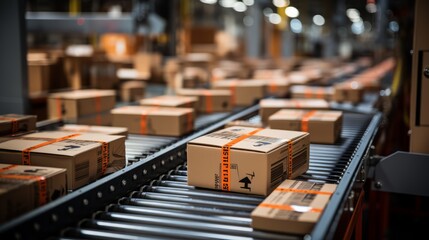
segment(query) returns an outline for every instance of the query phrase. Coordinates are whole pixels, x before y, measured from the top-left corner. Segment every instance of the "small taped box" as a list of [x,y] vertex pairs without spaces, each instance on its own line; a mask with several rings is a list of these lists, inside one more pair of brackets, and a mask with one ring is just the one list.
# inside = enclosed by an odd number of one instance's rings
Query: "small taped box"
[[75,132],[84,133],[98,133],[112,135],[122,135],[126,136],[128,133],[128,129],[124,127],[120,127],[102,126],[84,125],[70,124],[66,124],[58,129],[61,131]]
[[326,100],[318,99],[264,99],[260,101],[260,107],[259,114],[263,123],[267,123],[270,116],[276,112],[282,109],[308,109],[310,110],[329,109],[329,104]]
[[217,81],[213,83],[213,89],[219,89],[230,90],[232,95],[231,103],[235,106],[249,106],[255,104],[258,100],[264,98],[266,90],[266,82],[259,80],[240,80],[232,79],[230,80],[225,80]]
[[323,99],[327,101],[331,101],[333,99],[334,93],[334,89],[333,87],[329,87],[311,86],[295,85],[297,86],[292,86],[290,90],[292,98],[316,99]]
[[303,132],[267,129],[261,128],[239,127],[231,127],[205,135],[188,142],[187,147],[188,181],[189,185],[200,187],[220,190],[262,195],[267,195],[282,182],[283,178],[288,178],[293,179],[307,171],[309,166],[309,134]]
[[143,98],[145,94],[146,83],[142,81],[128,81],[121,83],[121,87],[120,92],[121,100],[125,102],[132,102],[137,101]]
[[328,184],[307,182],[303,181],[285,180],[251,213],[252,223],[252,227],[259,230],[270,231],[293,234],[305,234],[310,233],[328,203],[331,196],[334,193],[337,186],[336,184]]
[[275,113],[269,117],[269,127],[273,129],[277,129],[308,132],[310,133],[310,141],[313,143],[320,143],[333,144],[340,137],[342,125],[342,117],[343,115],[341,111],[310,110],[295,110],[283,109]]
[[194,126],[195,114],[193,108],[180,108],[158,107],[136,106],[123,106],[125,107],[116,108],[111,111],[113,119],[112,125],[118,127],[127,127],[129,132],[130,133],[169,136],[179,136],[193,131]]
[[15,137],[8,137],[0,138],[0,163],[11,164],[33,165],[68,169],[67,170],[68,185],[69,189],[75,189],[84,185],[106,174],[125,167],[125,137],[123,136],[89,133],[79,133],[56,131],[47,131],[45,132],[38,132]]
[[0,136],[9,135],[23,132],[27,132],[31,131],[36,130],[36,126],[37,118],[35,115],[30,115],[10,114],[6,114],[4,115],[0,115]]
[[0,164],[0,223],[4,222],[31,210],[37,207],[45,204],[62,196],[67,193],[67,181],[66,170],[61,168],[55,168],[36,166],[13,165],[7,164]]
[[178,89],[177,92],[178,95],[185,96],[197,97],[198,99],[197,111],[202,113],[223,112],[228,112],[232,110],[232,106],[231,99],[232,98],[231,91],[227,90],[210,89]]
[[334,91],[334,96],[333,100],[339,102],[350,102],[354,104],[359,103],[363,100],[364,90],[362,86],[359,82],[355,81],[349,81],[345,82],[334,85],[335,93]]

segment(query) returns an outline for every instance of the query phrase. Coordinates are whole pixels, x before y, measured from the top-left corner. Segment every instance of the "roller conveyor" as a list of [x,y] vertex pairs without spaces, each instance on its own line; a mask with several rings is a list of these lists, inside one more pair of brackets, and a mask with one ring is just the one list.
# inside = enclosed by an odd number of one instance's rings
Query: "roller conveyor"
[[[34,238],[36,236],[64,239],[238,239],[300,239],[305,236],[290,235],[258,231],[251,228],[250,212],[265,198],[261,196],[222,192],[197,188],[187,185],[186,142],[194,138],[218,129],[231,120],[244,119],[254,122],[260,121],[257,115],[258,105],[230,114],[223,113],[204,116],[197,118],[195,132],[181,138],[146,136],[130,134],[126,142],[126,154],[130,166],[67,195],[61,199],[51,203],[0,227],[2,239]],[[345,113],[341,138],[335,145],[310,144],[310,169],[299,179],[309,181],[339,184],[336,192],[321,217],[319,222],[309,236],[315,238],[332,238],[347,197],[362,168],[370,145],[380,122],[380,114]]]

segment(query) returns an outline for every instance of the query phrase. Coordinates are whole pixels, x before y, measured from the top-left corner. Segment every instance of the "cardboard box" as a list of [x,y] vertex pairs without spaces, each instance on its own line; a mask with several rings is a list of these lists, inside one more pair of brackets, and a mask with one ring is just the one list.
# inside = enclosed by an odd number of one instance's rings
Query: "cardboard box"
[[126,136],[128,133],[128,129],[124,127],[120,127],[102,126],[84,125],[70,124],[66,124],[58,129],[61,131],[75,132],[84,133],[98,133],[112,135],[122,135]]
[[253,74],[253,78],[256,79],[274,79],[283,78],[284,76],[284,70],[282,69],[256,69]]
[[267,123],[270,116],[279,110],[284,109],[303,109],[318,110],[329,109],[329,104],[327,101],[320,99],[264,99],[260,101],[260,108],[259,112],[261,119],[263,123]]
[[236,120],[234,121],[228,122],[225,126],[225,128],[236,126],[249,127],[257,128],[261,128],[264,127],[262,123],[258,122],[252,122],[244,120]]
[[289,180],[285,180],[251,213],[252,223],[252,228],[267,231],[272,231],[293,234],[305,234],[310,233],[317,222],[324,209],[328,203],[331,196],[334,193],[337,186],[336,184],[326,184]]
[[265,89],[266,85],[264,81],[252,80],[239,80],[233,79],[235,80],[224,80],[218,81],[213,83],[213,88],[216,89],[230,90],[232,95],[231,103],[235,106],[249,106],[255,104],[258,100],[264,98],[266,90]]
[[77,119],[85,116],[97,114],[101,114],[105,112],[109,111],[114,108],[116,103],[115,99],[116,95],[114,90],[95,90],[89,89],[87,90],[81,90],[66,92],[50,94],[48,98],[48,112],[49,118],[57,118],[62,119],[66,121],[70,119]]
[[194,97],[179,96],[165,95],[161,95],[163,96],[158,96],[150,98],[146,98],[139,101],[140,105],[145,106],[167,107],[173,107],[190,108],[194,109],[196,112],[198,103],[198,98]]
[[8,164],[0,164],[0,223],[4,222],[31,210],[37,207],[45,204],[62,196],[67,193],[67,181],[66,170],[61,168],[52,168],[36,166],[10,165]]
[[289,86],[290,84],[288,78],[283,78],[270,79],[266,79],[264,80],[266,85],[266,95],[270,96],[283,97],[287,95],[289,91]]
[[269,117],[269,127],[273,129],[277,129],[310,132],[310,141],[313,143],[321,143],[334,144],[341,134],[342,122],[342,111],[307,110],[293,110],[283,109],[275,113]]
[[218,112],[227,112],[232,110],[231,98],[231,91],[227,90],[223,90],[211,89],[212,90],[204,89],[178,89],[176,94],[183,96],[190,96],[198,98],[198,102],[197,111],[205,113]]
[[145,94],[145,91],[146,85],[144,82],[140,81],[126,81],[121,84],[121,92],[120,97],[121,95],[121,100],[125,102],[130,102],[137,101],[143,98]]
[[178,108],[158,107],[136,106],[126,106],[114,109],[111,112],[113,118],[112,125],[119,127],[127,127],[130,133],[171,136],[179,136],[193,131],[195,116],[193,108]]
[[15,164],[32,165],[61,168],[67,169],[67,184],[70,189],[75,189],[84,185],[108,173],[116,170],[125,166],[125,137],[121,136],[101,134],[78,133],[55,131],[48,131],[29,134],[17,137],[0,138],[0,163]]
[[31,94],[39,94],[48,91],[50,88],[51,73],[51,69],[55,63],[55,61],[48,59],[32,59],[31,56],[28,60],[28,67],[27,65],[28,73],[28,92]]
[[332,87],[325,87],[311,86],[295,85],[297,86],[292,86],[290,90],[292,98],[314,99],[323,99],[327,101],[331,101],[333,99],[334,93],[334,88]]
[[21,132],[27,132],[31,131],[36,130],[36,128],[37,116],[33,115],[8,114],[4,114],[6,115],[0,115],[0,136],[18,133]]
[[189,142],[187,146],[188,184],[194,186],[229,191],[262,195],[267,195],[281,182],[284,177],[290,178],[294,178],[302,174],[307,171],[309,164],[309,134],[302,132],[256,128],[242,127],[230,127],[195,139]]
[[109,110],[104,112],[92,114],[84,115],[77,118],[71,118],[64,119],[62,120],[66,123],[75,124],[89,125],[106,126],[110,126],[112,121],[112,118]]
[[358,103],[362,101],[363,99],[363,92],[364,94],[363,88],[360,83],[359,83],[355,81],[351,81],[351,82],[347,81],[339,84],[335,84],[334,87],[335,91],[334,92],[334,96],[333,100],[339,102],[345,102]]

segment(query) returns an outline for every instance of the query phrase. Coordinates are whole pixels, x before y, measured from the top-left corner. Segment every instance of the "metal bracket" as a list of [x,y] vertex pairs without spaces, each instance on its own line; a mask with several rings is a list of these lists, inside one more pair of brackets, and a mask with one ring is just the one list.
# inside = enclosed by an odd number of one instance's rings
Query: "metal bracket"
[[382,159],[375,167],[374,180],[372,183],[372,189],[378,191],[425,196],[429,196],[429,177],[428,173],[429,165],[429,155],[427,154],[411,153],[398,151],[391,155]]

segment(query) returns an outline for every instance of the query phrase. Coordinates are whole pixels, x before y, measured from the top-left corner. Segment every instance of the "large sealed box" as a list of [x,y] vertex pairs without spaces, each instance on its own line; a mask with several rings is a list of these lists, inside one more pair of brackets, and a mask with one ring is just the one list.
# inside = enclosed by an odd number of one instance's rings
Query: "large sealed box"
[[311,109],[309,110],[318,109],[329,109],[329,104],[326,100],[318,99],[264,99],[260,101],[260,107],[259,114],[263,123],[267,123],[270,116],[279,110],[284,109]]
[[55,168],[36,166],[30,166],[3,164],[0,164],[0,223],[4,222],[60,197],[67,193],[67,179],[66,170],[61,168]]
[[197,111],[202,113],[223,112],[232,111],[232,105],[231,100],[232,96],[231,91],[227,90],[207,89],[178,89],[176,94],[183,96],[190,96],[198,98],[198,102]]
[[193,108],[179,108],[157,107],[135,106],[125,106],[123,107],[117,108],[111,111],[113,119],[113,126],[122,127],[127,127],[130,134],[131,133],[170,136],[179,136],[193,131],[195,115]]
[[362,101],[364,92],[362,85],[356,81],[349,81],[345,82],[334,85],[334,90],[335,88],[333,100],[337,101],[338,102],[345,102],[358,103]]
[[48,131],[29,134],[17,137],[0,138],[0,163],[13,164],[33,165],[49,167],[63,168],[67,169],[68,184],[69,189],[75,189],[84,185],[106,174],[117,170],[125,166],[125,137],[123,136],[100,134],[78,133],[55,131]]
[[120,94],[121,98],[122,101],[126,102],[130,102],[137,101],[143,98],[145,94],[146,83],[141,81],[126,81],[121,84]]
[[101,126],[86,125],[70,124],[66,124],[58,129],[61,131],[75,132],[84,133],[98,133],[112,135],[127,135],[128,133],[128,129],[124,127]]
[[289,180],[285,180],[251,213],[252,223],[252,228],[268,231],[272,231],[293,234],[305,234],[310,233],[328,203],[331,196],[335,191],[337,185]]
[[214,82],[212,85],[214,89],[219,89],[230,90],[232,95],[232,99],[231,101],[233,105],[240,106],[249,106],[255,104],[258,100],[264,98],[266,90],[266,82],[259,80],[233,80],[223,80]]
[[322,143],[333,144],[340,137],[342,125],[342,111],[310,110],[295,110],[283,109],[275,113],[269,117],[269,127],[273,129],[277,129],[310,132],[310,141],[313,143]]
[[303,132],[244,127],[230,127],[195,139],[189,142],[187,146],[188,184],[194,186],[229,191],[262,195],[267,195],[281,182],[283,178],[294,178],[302,174],[308,170],[309,162],[309,134]]
[[6,115],[0,115],[0,136],[13,134],[21,132],[28,132],[36,129],[37,116],[33,115],[8,114],[4,114]]
[[333,87],[329,87],[311,86],[295,85],[297,86],[292,86],[290,90],[292,98],[296,98],[315,99],[323,99],[329,101],[333,100],[334,93],[334,89]]
[[146,98],[139,101],[140,105],[147,106],[171,107],[192,108],[195,110],[197,110],[196,108],[198,103],[198,99],[197,97],[177,96],[165,95],[161,95],[163,96],[159,96],[150,98]]
[[[92,119],[88,116],[95,115],[100,115],[109,111],[115,107],[115,99],[116,95],[114,90],[98,90],[88,89],[86,90],[81,90],[50,94],[48,100],[48,112],[49,118],[58,118],[71,123],[83,123],[81,122],[77,122],[79,118],[85,118]],[[103,120],[103,116],[94,117],[95,122],[93,124],[100,125]],[[86,120],[85,124],[91,124]]]

